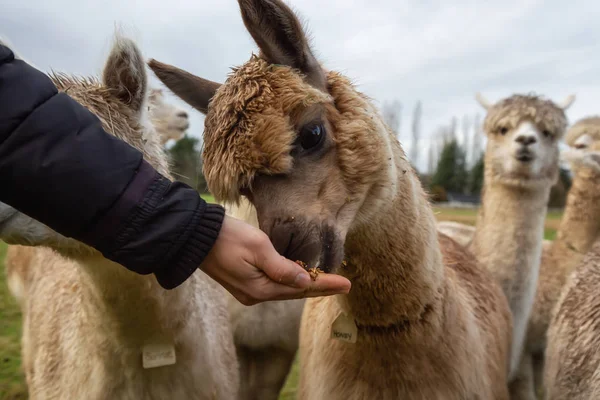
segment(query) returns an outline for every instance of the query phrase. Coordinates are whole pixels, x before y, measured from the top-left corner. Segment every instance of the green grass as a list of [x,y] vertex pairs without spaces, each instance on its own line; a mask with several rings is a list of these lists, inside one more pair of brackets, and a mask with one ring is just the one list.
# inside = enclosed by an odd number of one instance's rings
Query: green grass
[[281,391],[279,396],[279,400],[296,400],[296,395],[298,384],[299,366],[298,359],[297,357],[291,369],[285,384]]
[[215,203],[215,200],[213,196],[209,194],[201,194],[201,196],[206,202],[211,203]]
[[23,374],[21,368],[20,346],[21,328],[21,313],[19,308],[14,299],[8,290],[5,273],[4,262],[7,247],[5,243],[0,242],[0,399],[8,400],[27,399],[27,391]]
[[[21,371],[20,356],[21,314],[18,306],[9,292],[6,282],[4,259],[6,252],[6,244],[0,241],[0,400],[8,400],[27,399],[27,392],[23,375]],[[474,225],[477,209],[466,209],[435,207],[436,217],[441,220],[451,220]],[[298,364],[297,359],[294,364],[279,398],[281,400],[294,400],[296,395],[298,380]],[[545,238],[551,240],[555,237],[558,224],[563,213],[559,211],[550,211],[546,221]],[[201,195],[207,202],[214,203],[214,198],[210,195]]]
[[[435,206],[433,209],[437,219],[440,221],[453,221],[470,225],[475,225],[478,209],[455,208]],[[550,210],[547,214],[545,223],[544,238],[550,240],[554,239],[563,214],[563,210]]]

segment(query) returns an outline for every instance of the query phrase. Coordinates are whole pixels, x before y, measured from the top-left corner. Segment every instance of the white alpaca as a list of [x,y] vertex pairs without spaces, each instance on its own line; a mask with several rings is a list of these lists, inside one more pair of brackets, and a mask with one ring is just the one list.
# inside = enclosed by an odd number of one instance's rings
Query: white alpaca
[[509,301],[513,317],[513,335],[509,381],[513,380],[519,365],[538,279],[545,219],[550,191],[558,178],[558,161],[559,155],[558,142],[564,135],[567,124],[565,110],[574,102],[574,96],[570,96],[564,103],[558,105],[551,101],[532,95],[514,95],[492,104],[478,94],[477,99],[487,112],[483,127],[488,139],[485,155],[484,186],[482,190],[482,205],[478,213],[474,236],[468,247],[482,264],[488,268],[502,288]]
[[[139,275],[102,257],[100,253],[81,243],[62,236],[4,204],[0,208],[0,238],[12,244],[40,246],[36,247],[10,246],[6,267],[11,285],[20,301],[24,316],[22,344],[23,364],[31,399],[59,398],[64,399],[222,399],[235,400],[238,389],[238,369],[226,306],[225,290],[200,270],[178,287],[169,291],[162,289],[153,276]],[[60,91],[65,91],[99,117],[107,131],[142,151],[146,160],[162,174],[170,178],[165,154],[153,126],[147,120],[147,79],[144,60],[136,45],[130,40],[117,37],[104,69],[102,83],[94,78],[79,79],[66,76],[51,76]]]
[[165,101],[163,90],[154,88],[150,90],[149,101],[149,112],[150,118],[160,136],[160,140],[162,145],[166,144],[170,139],[177,141],[184,137],[186,131],[189,127],[189,117],[185,110]]

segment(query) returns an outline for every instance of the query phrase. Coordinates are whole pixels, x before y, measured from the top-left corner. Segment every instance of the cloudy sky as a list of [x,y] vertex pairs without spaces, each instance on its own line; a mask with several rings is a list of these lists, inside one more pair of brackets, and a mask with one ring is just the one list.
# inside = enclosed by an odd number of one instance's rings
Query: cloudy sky
[[[600,25],[597,17],[600,13],[600,2],[588,0],[557,1],[553,0],[451,1],[418,0],[287,0],[308,26],[316,54],[328,68],[341,70],[355,80],[360,89],[375,99],[379,104],[396,99],[403,104],[401,140],[409,146],[411,113],[417,100],[423,103],[423,135],[429,135],[439,126],[448,123],[452,116],[472,115],[483,112],[474,99],[474,93],[479,90],[492,101],[515,92],[535,92],[560,101],[573,92],[578,98],[567,113],[571,122],[590,114],[600,113]],[[127,34],[137,40],[146,56],[170,63],[212,80],[223,81],[230,67],[243,63],[256,48],[243,25],[235,0],[4,0],[0,17],[0,35],[5,35],[22,54],[39,68],[83,74],[99,74],[116,24],[121,25]],[[201,136],[203,117],[176,99],[171,99],[192,113],[191,135]],[[423,150],[421,166],[427,156]]]

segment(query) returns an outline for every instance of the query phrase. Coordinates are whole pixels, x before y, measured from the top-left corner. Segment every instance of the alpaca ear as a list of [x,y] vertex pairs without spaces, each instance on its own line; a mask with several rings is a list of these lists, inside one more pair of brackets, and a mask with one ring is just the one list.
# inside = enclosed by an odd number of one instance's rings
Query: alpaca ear
[[575,101],[576,97],[574,94],[572,94],[567,97],[567,98],[563,100],[563,102],[558,104],[558,106],[564,110],[568,109],[573,103]]
[[149,96],[148,96],[150,101],[155,101],[163,97],[162,89],[152,88],[150,91]]
[[322,90],[326,90],[326,79],[323,70],[311,51],[307,38],[299,20],[288,6],[279,0],[238,0],[244,24],[261,51],[261,57],[271,64],[281,64],[297,69],[303,73],[310,84]]
[[484,109],[488,110],[494,105],[484,97],[481,93],[477,92],[475,97],[478,102]]
[[116,97],[133,110],[138,113],[142,112],[143,107],[146,101],[147,91],[147,77],[144,60],[138,47],[132,40],[117,36],[115,40],[111,51],[105,64],[102,76],[103,82]]
[[148,63],[149,67],[163,84],[177,96],[194,108],[204,114],[208,112],[209,103],[221,84],[201,78],[174,66],[151,59]]

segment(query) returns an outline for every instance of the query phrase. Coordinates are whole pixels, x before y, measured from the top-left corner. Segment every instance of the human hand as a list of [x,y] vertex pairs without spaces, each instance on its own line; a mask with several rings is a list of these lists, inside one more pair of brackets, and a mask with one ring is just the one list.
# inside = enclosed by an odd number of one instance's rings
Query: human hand
[[351,285],[347,279],[339,275],[320,273],[316,281],[312,281],[308,272],[294,262],[280,255],[275,249],[265,233],[249,224],[230,216],[226,215],[223,222],[219,236],[200,268],[224,287],[239,301],[245,305],[252,305],[265,301],[294,299],[308,297],[314,297],[348,293]]

